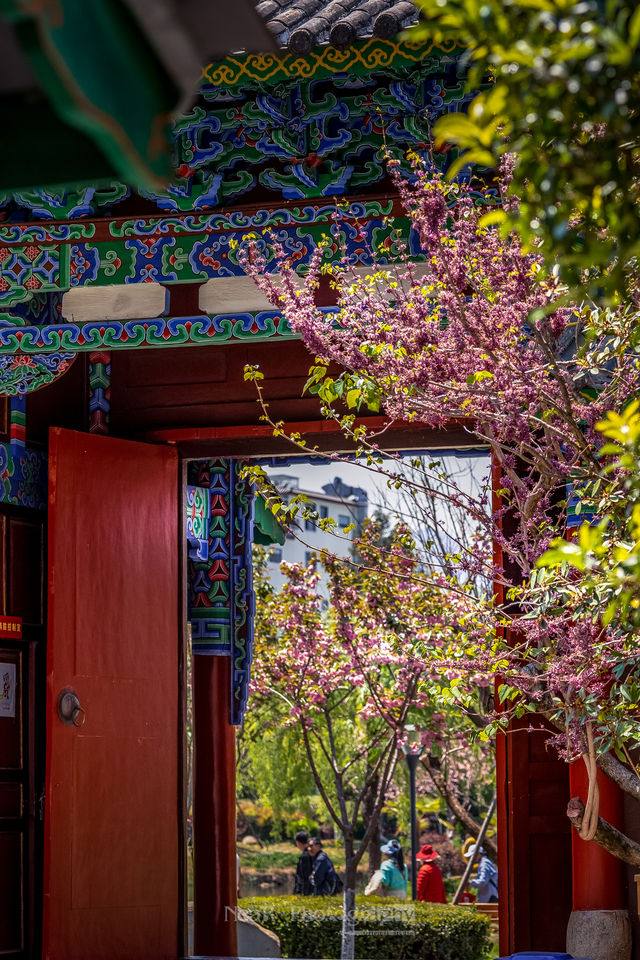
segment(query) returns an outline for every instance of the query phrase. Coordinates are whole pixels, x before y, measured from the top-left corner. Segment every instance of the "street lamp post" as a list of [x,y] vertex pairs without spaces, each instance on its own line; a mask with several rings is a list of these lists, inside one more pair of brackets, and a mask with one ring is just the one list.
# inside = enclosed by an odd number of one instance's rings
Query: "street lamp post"
[[409,771],[410,793],[411,854],[412,872],[411,876],[412,890],[412,900],[417,900],[417,865],[418,837],[416,807],[416,771],[418,763],[423,751],[423,747],[419,740],[419,734],[414,725],[406,725],[405,730],[408,736],[402,747],[407,763]]

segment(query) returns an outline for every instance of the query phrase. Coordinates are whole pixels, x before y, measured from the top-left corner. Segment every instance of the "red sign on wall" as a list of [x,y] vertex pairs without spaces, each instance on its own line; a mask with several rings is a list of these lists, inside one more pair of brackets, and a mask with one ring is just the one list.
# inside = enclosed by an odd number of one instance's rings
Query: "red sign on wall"
[[5,616],[0,615],[0,638],[9,638],[18,639],[22,638],[22,618]]

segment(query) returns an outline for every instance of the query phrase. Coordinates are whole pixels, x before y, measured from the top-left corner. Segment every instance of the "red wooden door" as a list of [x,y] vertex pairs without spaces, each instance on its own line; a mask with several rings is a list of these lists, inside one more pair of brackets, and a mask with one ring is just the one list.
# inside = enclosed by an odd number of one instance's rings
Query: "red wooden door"
[[505,955],[528,950],[564,952],[567,926],[572,905],[571,825],[565,813],[569,797],[569,766],[546,746],[551,732],[544,729],[528,730],[529,724],[540,725],[540,719],[530,716],[511,722],[508,734],[497,739],[498,826],[500,929],[500,954]]
[[[52,960],[170,960],[178,955],[178,845],[180,818],[178,783],[178,475],[175,450],[55,429],[50,435],[49,525],[49,590],[47,672],[47,726],[43,956]],[[76,692],[82,711],[75,717],[78,726],[64,724],[58,716],[58,696],[65,687]]]

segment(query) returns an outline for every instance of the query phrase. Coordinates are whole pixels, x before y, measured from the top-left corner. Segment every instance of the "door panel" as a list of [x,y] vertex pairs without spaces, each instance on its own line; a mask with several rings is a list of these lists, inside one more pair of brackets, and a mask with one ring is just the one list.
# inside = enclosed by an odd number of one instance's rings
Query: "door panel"
[[44,714],[44,664],[41,660],[44,634],[42,549],[44,518],[31,510],[0,505],[0,614],[22,618],[22,635],[18,638],[0,640],[0,664],[11,665],[11,674],[16,677],[14,710],[8,710],[3,681],[8,669],[0,667],[0,955],[7,960],[24,960],[40,954],[41,884],[42,876],[40,798],[45,744],[38,737]]
[[[23,920],[24,914],[21,885],[19,882],[8,885],[3,901],[3,908],[0,914],[0,953],[18,954],[22,950],[23,936]],[[22,858],[23,835],[19,832],[6,832],[0,829],[0,870],[3,876],[12,877],[20,877]]]
[[[172,960],[178,953],[179,868],[178,717],[178,491],[177,454],[171,449],[54,429],[50,438],[49,587],[47,671],[47,773],[45,821],[44,957],[54,960]],[[77,695],[83,711],[75,720],[80,726],[62,724],[57,712],[59,692],[69,686]]]
[[529,723],[544,722],[532,716],[512,721],[508,736],[499,737],[497,743],[497,771],[499,804],[499,848],[500,950],[502,955],[529,950],[564,950],[567,923],[571,912],[572,884],[571,861],[571,827],[565,813],[569,796],[569,767],[545,744],[552,732],[545,729],[529,730]]
[[[24,792],[28,784],[28,768],[25,762],[25,704],[23,694],[25,687],[24,650],[7,645],[0,647],[0,766],[0,955],[6,954],[10,957],[24,957],[27,889],[25,883],[27,868],[25,859],[28,822],[23,802]],[[13,689],[9,704],[9,683]]]

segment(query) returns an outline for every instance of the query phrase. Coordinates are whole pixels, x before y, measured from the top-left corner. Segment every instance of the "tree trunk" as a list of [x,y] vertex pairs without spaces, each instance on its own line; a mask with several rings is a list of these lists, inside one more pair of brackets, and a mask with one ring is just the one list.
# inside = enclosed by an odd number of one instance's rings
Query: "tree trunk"
[[341,950],[341,960],[354,960],[355,952],[355,908],[357,868],[355,863],[353,849],[351,844],[351,851],[345,850],[346,855],[345,872],[345,886],[344,893]]
[[367,848],[368,860],[368,877],[371,878],[374,872],[380,868],[381,863],[380,840],[380,832],[378,826],[379,814],[376,814],[376,802],[378,790],[378,778],[376,778],[363,800],[362,808],[365,830],[371,822],[375,820],[375,822]]
[[368,878],[370,879],[376,871],[380,869],[382,858],[380,847],[380,837],[379,830],[376,828],[369,842],[368,849]]

